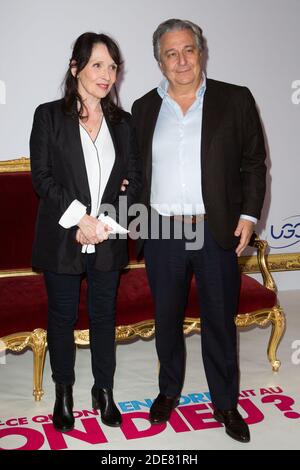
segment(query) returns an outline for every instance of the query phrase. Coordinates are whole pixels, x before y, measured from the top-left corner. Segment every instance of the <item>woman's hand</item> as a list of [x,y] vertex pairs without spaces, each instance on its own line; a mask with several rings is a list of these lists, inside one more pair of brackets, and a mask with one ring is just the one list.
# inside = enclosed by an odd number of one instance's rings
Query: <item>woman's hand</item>
[[[109,232],[111,230],[113,230],[109,226],[99,221],[96,231],[97,231],[98,242],[101,243],[108,238]],[[89,244],[89,241],[84,235],[80,228],[79,228],[76,233],[76,241],[82,245],[86,245]]]
[[[83,244],[98,244],[100,241],[96,233],[96,228],[98,223],[98,219],[89,215],[85,214],[82,218],[78,224],[83,236],[87,242]],[[77,240],[77,235],[76,238]]]
[[112,228],[106,224],[105,224],[100,220],[98,220],[98,223],[96,229],[96,233],[98,237],[98,239],[100,243],[108,239],[109,233],[109,231],[112,231]]
[[76,241],[82,245],[85,245],[89,243],[88,240],[83,234],[80,228],[79,227],[76,233]]

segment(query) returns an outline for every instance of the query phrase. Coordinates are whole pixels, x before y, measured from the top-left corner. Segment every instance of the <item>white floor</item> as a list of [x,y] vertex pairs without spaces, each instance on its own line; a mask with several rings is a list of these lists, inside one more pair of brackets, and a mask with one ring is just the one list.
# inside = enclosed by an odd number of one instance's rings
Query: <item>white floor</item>
[[207,397],[199,395],[208,392],[200,355],[200,338],[198,334],[187,338],[187,370],[181,408],[173,414],[172,424],[151,427],[146,419],[150,400],[157,395],[157,364],[154,341],[138,341],[117,346],[117,369],[115,379],[115,397],[123,414],[124,422],[122,429],[105,427],[98,417],[92,414],[90,395],[92,380],[90,368],[90,353],[88,349],[78,349],[76,361],[76,384],[74,390],[75,407],[77,411],[76,430],[67,436],[53,431],[50,418],[54,397],[54,387],[51,380],[48,358],[45,366],[44,377],[44,397],[38,404],[32,400],[32,355],[30,351],[19,355],[11,354],[6,355],[6,365],[0,357],[0,448],[7,449],[27,448],[36,449],[88,449],[95,450],[128,449],[237,449],[300,449],[300,317],[299,313],[300,295],[299,291],[285,291],[280,294],[280,300],[286,314],[287,328],[277,356],[283,362],[279,373],[273,373],[266,357],[267,342],[270,334],[270,327],[263,329],[258,328],[240,333],[241,391],[249,390],[241,399],[241,413],[250,420],[251,442],[245,445],[234,441],[225,434],[223,427],[216,427],[210,413]]

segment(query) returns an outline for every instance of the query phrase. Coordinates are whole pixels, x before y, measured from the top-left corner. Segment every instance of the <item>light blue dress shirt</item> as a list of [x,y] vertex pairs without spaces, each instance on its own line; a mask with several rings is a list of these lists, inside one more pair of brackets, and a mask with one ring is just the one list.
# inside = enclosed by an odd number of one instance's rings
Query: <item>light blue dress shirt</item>
[[[201,172],[201,133],[204,95],[206,88],[206,78],[203,72],[203,81],[196,94],[196,99],[185,114],[176,101],[171,98],[168,93],[169,82],[165,77],[156,90],[162,99],[162,103],[154,132],[152,148],[152,178],[150,202],[152,207],[162,215],[168,216],[173,215],[193,215],[206,213],[202,195]],[[240,216],[256,223],[258,219],[245,215]]]
[[203,100],[206,87],[206,78],[203,74],[203,82],[197,92],[195,101],[184,115],[180,107],[167,93],[169,84],[167,79],[163,79],[157,90],[163,100],[156,125],[153,139],[152,158],[151,206],[163,215],[185,214],[189,215],[206,213],[202,197],[201,180],[201,133]]

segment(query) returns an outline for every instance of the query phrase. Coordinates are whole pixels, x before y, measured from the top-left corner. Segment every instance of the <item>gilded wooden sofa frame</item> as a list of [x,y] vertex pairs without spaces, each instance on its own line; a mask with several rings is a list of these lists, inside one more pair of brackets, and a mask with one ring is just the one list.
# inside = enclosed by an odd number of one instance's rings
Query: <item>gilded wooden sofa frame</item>
[[[33,394],[36,401],[40,401],[44,393],[42,387],[43,371],[47,345],[46,331],[42,329],[35,329],[34,331],[14,333],[0,338],[0,352],[7,350],[19,352],[29,347],[33,353]],[[274,372],[278,371],[281,364],[277,356],[277,349],[285,328],[285,317],[282,309],[278,304],[271,309],[264,309],[235,316],[237,327],[244,328],[255,325],[261,327],[265,327],[271,323],[271,331],[267,351],[267,355]],[[242,272],[246,273],[260,272],[263,278],[263,285],[276,293],[276,284],[268,267],[265,255],[267,247],[267,242],[256,237],[254,241],[254,246],[257,250],[257,257],[241,257],[239,260]],[[153,337],[155,332],[154,320],[149,320],[133,324],[116,327],[116,342],[133,340],[139,338],[148,339]],[[30,171],[28,159],[24,158],[16,161],[0,162],[0,172]],[[201,329],[201,320],[187,317],[184,321],[184,334],[199,333]],[[75,345],[89,345],[89,330],[74,330]],[[0,277],[27,275],[37,275],[29,269],[28,270],[2,271]],[[144,263],[130,263],[128,269],[144,269]]]

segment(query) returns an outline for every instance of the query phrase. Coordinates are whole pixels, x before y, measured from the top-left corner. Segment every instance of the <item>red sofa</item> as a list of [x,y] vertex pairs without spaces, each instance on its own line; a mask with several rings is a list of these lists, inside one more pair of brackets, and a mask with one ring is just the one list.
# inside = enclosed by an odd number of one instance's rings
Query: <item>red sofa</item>
[[[0,348],[15,351],[21,351],[27,347],[32,348],[34,363],[34,388],[33,393],[36,400],[40,400],[43,394],[42,384],[43,368],[46,351],[47,299],[42,275],[31,271],[31,251],[38,200],[32,188],[28,158],[20,160],[0,163],[0,212],[2,216],[2,226],[6,229],[1,232],[0,277]],[[277,301],[275,283],[267,267],[264,255],[267,243],[256,238],[253,243],[258,250],[256,269],[262,273],[264,285],[244,273],[251,263],[253,272],[253,259],[241,257],[242,281],[239,308],[235,323],[240,327],[248,327],[252,325],[265,326],[271,323],[272,327],[267,353],[274,372],[280,368],[280,362],[276,356],[277,347],[284,331],[284,314]],[[154,310],[143,263],[135,260],[134,247],[130,242],[130,263],[127,269],[122,273],[117,303],[116,340],[123,341],[139,337],[148,339],[154,335]],[[185,334],[200,331],[200,324],[198,300],[194,280],[192,282],[184,325]],[[85,306],[85,295],[86,285],[83,281],[79,316],[75,334],[75,340],[77,345],[89,343],[88,322]]]

